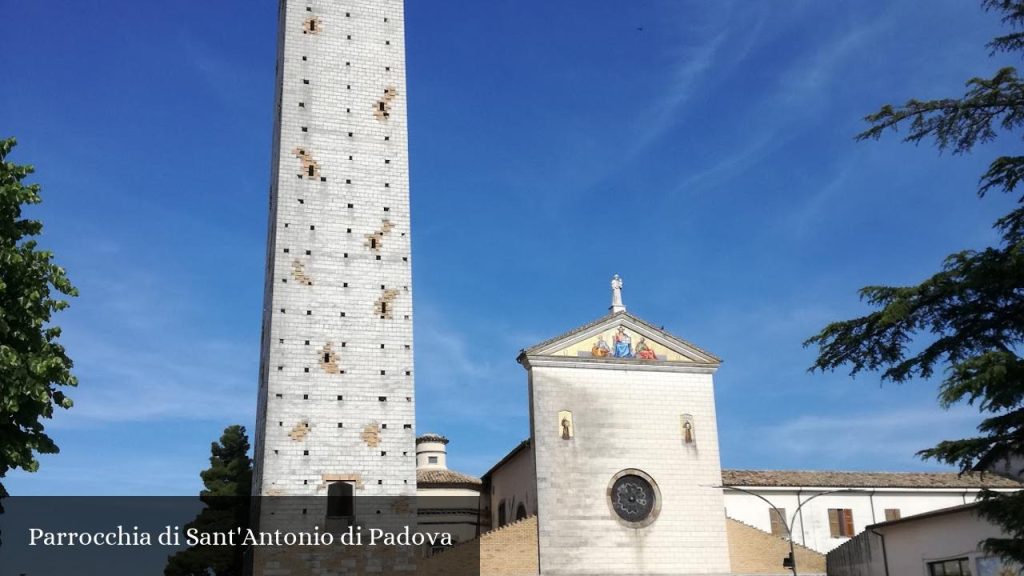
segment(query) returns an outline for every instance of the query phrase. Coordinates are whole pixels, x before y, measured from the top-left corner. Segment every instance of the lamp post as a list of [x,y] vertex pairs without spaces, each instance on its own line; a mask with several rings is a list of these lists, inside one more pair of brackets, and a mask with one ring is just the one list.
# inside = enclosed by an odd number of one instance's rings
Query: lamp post
[[798,576],[795,554],[795,548],[792,530],[792,525],[803,506],[813,499],[823,495],[832,494],[843,492],[867,492],[863,490],[849,488],[832,490],[818,493],[805,500],[798,505],[793,513],[792,519],[788,521],[782,511],[769,500],[761,495],[740,487],[729,485],[723,485],[719,488],[734,490],[748,494],[756,497],[767,503],[775,512],[778,518],[782,521],[787,532],[789,542],[790,552],[789,556],[790,562],[790,568],[794,576]]

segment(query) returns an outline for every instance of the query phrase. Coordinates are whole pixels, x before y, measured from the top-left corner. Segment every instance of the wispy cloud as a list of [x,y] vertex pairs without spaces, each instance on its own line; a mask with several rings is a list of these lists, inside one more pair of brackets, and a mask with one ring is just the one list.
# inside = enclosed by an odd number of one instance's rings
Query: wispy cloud
[[820,223],[828,212],[829,208],[835,206],[835,201],[847,188],[849,181],[850,168],[841,168],[816,189],[801,203],[797,205],[785,215],[784,221],[780,222],[788,233],[804,235],[818,229]]
[[[822,116],[835,100],[834,95],[841,92],[839,73],[848,68],[848,61],[865,52],[890,25],[884,19],[850,29],[844,34],[821,45],[818,49],[792,61],[779,78],[772,89],[765,92],[761,98],[753,100],[746,111],[737,111],[738,123],[742,145],[705,168],[690,174],[676,185],[674,193],[719,189],[738,178],[779,150],[792,143],[795,138],[826,121]],[[747,126],[757,125],[754,138],[749,138]]]
[[201,299],[179,283],[162,276],[158,268],[126,268],[121,262],[133,256],[102,242],[103,253],[82,247],[91,265],[76,272],[74,280],[82,293],[66,314],[56,319],[64,328],[64,342],[76,364],[73,370],[80,382],[78,388],[68,392],[76,403],[71,411],[59,411],[51,426],[57,428],[94,427],[109,423],[182,419],[187,420],[250,421],[254,412],[257,350],[256,343],[212,334]]
[[709,72],[714,71],[716,78],[721,79],[720,75],[725,67],[720,61],[722,57],[722,49],[729,38],[729,31],[723,31],[709,40],[678,49],[679,53],[674,59],[678,61],[669,82],[658,89],[659,96],[645,108],[650,112],[641,116],[635,129],[635,136],[626,154],[627,158],[636,156],[674,127],[680,120],[681,112],[688,101],[708,88],[703,84],[708,81]]
[[740,64],[744,62],[761,38],[760,34],[766,20],[765,10],[757,5],[751,10],[742,12],[748,18],[743,18],[733,6],[726,4],[721,7],[714,22],[702,28],[721,31],[709,37],[700,33],[700,29],[688,22],[681,30],[681,36],[690,39],[672,48],[667,59],[676,63],[665,84],[659,87],[653,100],[643,107],[648,113],[640,116],[634,127],[634,135],[626,154],[627,159],[637,156],[689,117],[687,105],[700,96],[713,93],[714,85],[724,83]]
[[[476,341],[465,332],[454,329],[440,310],[428,304],[418,304],[416,342],[417,386],[420,414],[426,422],[444,422],[463,430],[501,430],[511,421],[521,419],[527,407],[510,404],[507,399],[520,393],[523,385],[519,371],[509,362],[501,362],[509,356],[502,339],[489,337],[485,340]],[[495,329],[477,326],[477,331],[487,333]]]
[[55,428],[118,422],[180,419],[189,420],[250,421],[255,408],[255,349],[230,342],[111,342],[107,341],[75,346],[75,353],[80,359],[77,372],[81,381],[79,389],[70,393],[76,404],[66,415],[55,420]]
[[924,408],[911,408],[854,414],[830,415],[826,416],[806,415],[778,423],[766,423],[746,430],[746,435],[760,444],[770,446],[773,453],[784,459],[796,459],[815,462],[825,466],[835,466],[847,462],[875,462],[880,464],[907,461],[920,450],[934,445],[944,439],[968,437],[973,432],[979,417],[976,411],[968,407],[960,407],[945,411],[936,406]]

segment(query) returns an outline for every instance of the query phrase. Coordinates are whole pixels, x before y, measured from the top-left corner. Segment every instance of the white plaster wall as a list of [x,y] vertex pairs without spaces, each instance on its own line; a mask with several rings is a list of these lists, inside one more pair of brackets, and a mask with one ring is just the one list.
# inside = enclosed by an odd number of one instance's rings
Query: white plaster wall
[[996,463],[989,469],[994,473],[1024,482],[1024,455],[1014,455]]
[[[540,567],[542,575],[580,574],[728,574],[729,562],[721,478],[712,376],[708,373],[659,372],[630,369],[610,369],[534,366],[531,373],[532,428],[537,470]],[[608,506],[607,491],[612,475],[626,468],[637,468],[649,474],[660,487],[662,498],[660,517],[647,527],[636,529],[622,525]],[[557,415],[561,409],[573,411],[575,435],[571,441],[560,438]],[[696,447],[683,446],[679,415],[692,414],[696,429]]]
[[503,502],[506,509],[506,524],[515,520],[515,513],[519,503],[523,503],[526,507],[528,516],[537,514],[536,480],[532,446],[520,451],[512,458],[491,474],[490,479],[490,494],[485,496],[489,504],[491,523],[491,528],[499,528],[499,507]]
[[884,535],[890,575],[927,576],[927,563],[937,561],[965,557],[970,558],[972,574],[977,574],[976,560],[986,555],[978,550],[978,543],[985,538],[1002,536],[1002,532],[998,527],[979,518],[972,509],[960,512],[884,527],[877,529]]
[[[445,442],[430,442],[420,441],[416,446],[416,468],[443,469],[447,469],[446,448]],[[431,457],[435,457],[437,461],[433,463],[429,462]]]
[[480,491],[467,488],[429,488],[417,487],[416,496],[437,497],[450,497],[479,498]]
[[[411,495],[415,493],[414,402],[410,236],[403,0],[282,0],[281,5],[275,133],[257,427],[255,494],[319,494],[325,492],[324,476],[358,478],[359,495]],[[298,178],[302,167],[295,148],[306,149],[319,165],[319,176]],[[324,344],[331,343],[343,374],[324,372],[319,364]],[[398,291],[390,306],[391,318],[381,319],[373,308],[385,289]],[[396,90],[387,120],[374,116],[375,105],[388,87]],[[369,248],[366,236],[382,229],[385,218],[393,225],[378,252]],[[294,262],[299,260],[313,285],[300,282],[293,275]],[[362,436],[368,426],[379,430],[379,443],[373,447]],[[295,425],[308,422],[308,434],[298,440],[288,436]],[[303,33],[304,20],[318,18],[317,34]]]
[[[832,538],[829,525],[828,508],[845,508],[852,509],[855,533],[861,533],[867,525],[885,521],[885,509],[892,508],[900,509],[902,517],[973,502],[978,490],[952,489],[948,490],[928,489],[862,489],[868,493],[844,493],[820,495],[809,501],[811,497],[836,488],[783,488],[745,487],[745,489],[761,495],[780,508],[786,508],[788,523],[801,502],[806,502],[794,521],[793,530],[796,542],[820,552],[825,553],[849,540],[849,538]],[[730,517],[770,533],[770,506],[755,496],[736,491],[726,490],[725,497],[726,514]]]
[[480,498],[479,490],[464,488],[426,488],[418,487],[416,493],[417,498],[418,528],[421,532],[450,532],[455,542],[464,542],[475,538],[479,532],[479,516],[478,505]]

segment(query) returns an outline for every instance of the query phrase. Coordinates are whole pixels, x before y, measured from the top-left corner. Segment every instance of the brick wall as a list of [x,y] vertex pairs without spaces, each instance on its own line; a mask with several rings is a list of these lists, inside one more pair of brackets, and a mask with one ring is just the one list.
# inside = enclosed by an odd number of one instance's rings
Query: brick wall
[[[728,517],[726,524],[729,544],[730,559],[732,572],[737,575],[760,574],[790,575],[790,570],[782,567],[783,558],[789,554],[789,542],[783,539]],[[825,574],[825,555],[799,545],[795,545],[794,550],[799,574]]]
[[450,574],[474,574],[478,562],[480,576],[525,576],[538,574],[537,533],[537,520],[535,515],[485,534],[477,540],[464,543],[418,563],[417,573],[426,576],[440,576]]

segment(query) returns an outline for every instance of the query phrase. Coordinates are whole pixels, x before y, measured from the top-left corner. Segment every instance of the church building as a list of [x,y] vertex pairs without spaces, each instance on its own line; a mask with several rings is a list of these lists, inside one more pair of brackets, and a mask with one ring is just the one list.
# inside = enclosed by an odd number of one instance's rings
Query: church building
[[[531,434],[483,475],[480,486],[480,546],[484,549],[481,573],[508,575],[535,574],[550,575],[787,574],[795,562],[801,574],[824,574],[826,553],[876,523],[973,502],[982,489],[1016,490],[1022,487],[1017,480],[999,477],[940,473],[721,470],[713,377],[722,360],[713,354],[627,312],[622,299],[622,279],[612,279],[612,303],[606,315],[566,333],[523,350],[517,359],[527,374]],[[417,489],[420,495],[441,494],[428,484]],[[417,471],[426,480],[429,470]],[[533,534],[524,542],[522,532]]]
[[[362,510],[355,500],[387,502],[402,514],[416,515],[421,527],[455,526],[457,545],[426,550],[427,560],[454,553],[459,546],[480,545],[480,573],[505,576],[781,574],[796,562],[802,575],[824,572],[824,554],[874,523],[971,501],[981,488],[1020,489],[1018,482],[942,475],[721,470],[713,378],[722,361],[716,355],[628,312],[622,300],[622,279],[614,277],[609,313],[571,331],[523,350],[518,358],[528,385],[529,437],[479,479],[447,468],[447,438],[432,433],[416,437],[411,252],[403,0],[280,0],[274,128],[254,460],[253,495],[314,497],[256,510],[256,520],[324,525],[330,530],[362,526],[384,517],[381,505]],[[418,496],[447,497],[434,506],[403,506]],[[288,574],[270,554],[267,574]],[[291,560],[304,569],[311,560],[299,549]],[[336,565],[322,573],[342,573]]]
[[535,466],[540,571],[544,574],[726,574],[730,571],[712,378],[721,361],[716,356],[628,313],[622,303],[620,278],[612,280],[613,302],[609,314],[574,330],[524,350],[517,359],[527,372],[531,429],[530,444]]

